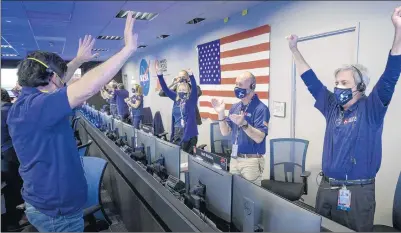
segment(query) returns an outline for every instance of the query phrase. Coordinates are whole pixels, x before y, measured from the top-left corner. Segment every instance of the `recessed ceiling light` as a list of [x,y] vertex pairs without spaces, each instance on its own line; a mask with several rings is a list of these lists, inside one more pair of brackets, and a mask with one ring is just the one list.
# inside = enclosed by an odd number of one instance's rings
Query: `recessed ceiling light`
[[7,23],[11,23],[11,21],[10,20],[6,20]]
[[101,52],[109,51],[109,49],[101,48],[94,48],[96,49],[92,49],[92,51]]
[[1,45],[1,48],[12,48],[12,46],[10,45]]
[[[133,18],[140,20],[150,21],[157,17],[158,15],[158,13],[154,13],[142,12],[132,11],[133,15]],[[129,11],[123,10],[121,10],[116,16],[116,18],[126,18]]]
[[196,24],[200,22],[205,20],[205,18],[195,18],[187,22],[187,24]]
[[15,57],[19,55],[15,54],[1,54],[1,56],[8,57]]
[[122,40],[123,37],[117,36],[98,36],[97,39],[104,40]]
[[146,45],[141,45],[136,48],[144,48],[148,46]]
[[171,35],[161,35],[156,38],[160,39],[163,39],[168,37]]

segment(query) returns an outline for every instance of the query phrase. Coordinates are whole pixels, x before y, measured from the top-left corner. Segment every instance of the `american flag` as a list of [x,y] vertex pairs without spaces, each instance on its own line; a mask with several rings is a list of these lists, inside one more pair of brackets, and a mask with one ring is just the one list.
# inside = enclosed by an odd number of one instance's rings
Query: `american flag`
[[261,100],[268,106],[269,88],[270,48],[270,25],[265,25],[260,27],[245,31],[203,44],[197,46],[198,50],[199,73],[200,77],[200,85],[203,94],[200,98],[200,113],[202,118],[209,118],[213,120],[217,120],[217,116],[211,104],[211,98],[223,99],[226,104],[226,115],[233,104],[239,102],[234,93],[235,83],[236,77],[244,71],[248,71],[255,75],[257,81],[256,92]]

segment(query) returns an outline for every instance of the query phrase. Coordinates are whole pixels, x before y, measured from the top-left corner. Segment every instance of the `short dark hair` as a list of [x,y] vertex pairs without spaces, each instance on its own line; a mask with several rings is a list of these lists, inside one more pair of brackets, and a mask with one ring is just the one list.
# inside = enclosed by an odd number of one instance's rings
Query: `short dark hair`
[[2,102],[6,102],[10,103],[11,102],[11,98],[7,91],[8,90],[6,90],[3,88],[1,88],[1,100]]
[[123,83],[119,83],[117,87],[119,87],[117,88],[121,90],[124,89],[124,84]]
[[[46,67],[38,62],[33,60],[25,59],[18,65],[17,77],[18,75],[18,82],[21,86],[34,87],[45,86],[49,84],[52,73],[48,72]],[[65,74],[67,70],[67,63],[58,55],[54,53],[41,51],[35,51],[28,55],[27,58],[35,58],[43,62],[47,65],[61,77],[59,78],[64,78],[59,74]]]

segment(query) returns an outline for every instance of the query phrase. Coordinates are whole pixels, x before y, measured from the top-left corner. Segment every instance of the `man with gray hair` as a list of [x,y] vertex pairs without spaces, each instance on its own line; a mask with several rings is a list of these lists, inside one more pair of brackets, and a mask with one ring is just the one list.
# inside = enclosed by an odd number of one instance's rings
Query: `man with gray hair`
[[298,72],[316,101],[314,106],[326,117],[326,130],[324,140],[322,166],[322,180],[319,187],[316,200],[316,212],[356,231],[372,231],[376,204],[375,199],[375,177],[380,168],[382,156],[382,140],[383,122],[397,82],[401,72],[401,7],[397,7],[392,16],[392,20],[395,27],[395,35],[393,45],[388,57],[387,65],[384,72],[370,94],[366,96],[365,91],[369,81],[364,66],[354,65],[345,66],[335,71],[335,85],[334,92],[330,92],[321,82],[304,59],[297,47],[297,36],[293,35],[287,37],[296,65]]

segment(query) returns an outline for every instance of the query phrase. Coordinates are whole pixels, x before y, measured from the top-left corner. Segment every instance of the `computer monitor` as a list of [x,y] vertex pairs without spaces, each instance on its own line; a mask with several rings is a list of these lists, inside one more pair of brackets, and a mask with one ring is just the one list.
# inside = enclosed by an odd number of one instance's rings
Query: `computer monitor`
[[213,167],[213,165],[206,163],[191,155],[188,158],[188,171],[189,181],[187,180],[185,181],[189,183],[189,189],[197,185],[198,185],[199,181],[206,186],[206,194],[205,198],[206,206],[207,210],[227,223],[231,223],[231,219],[232,187],[232,174],[217,168]]
[[113,119],[111,115],[108,115],[104,114],[105,124],[106,131],[111,131],[113,128]]
[[130,145],[131,149],[133,147],[132,143],[132,139],[134,136],[134,127],[131,125],[124,123],[122,123],[122,132],[123,132],[121,136],[126,136],[126,141],[129,147]]
[[162,155],[165,159],[164,160],[165,164],[164,165],[166,169],[168,174],[173,176],[177,178],[180,178],[180,153],[181,149],[180,146],[167,142],[161,139],[156,138],[155,151],[155,155],[150,157],[155,160],[159,159]]
[[144,132],[140,130],[135,130],[136,140],[137,138],[137,145],[135,146],[139,147],[143,144],[145,148],[145,151],[148,163],[152,163],[156,160],[151,158],[153,157],[154,158],[155,153],[155,149],[156,139],[154,136]]
[[294,204],[287,200],[246,180],[238,175],[233,175],[233,185],[232,220],[235,227],[241,231],[250,231],[254,226],[259,225],[263,226],[263,231],[268,232],[320,232],[321,228],[322,217],[319,215]]

